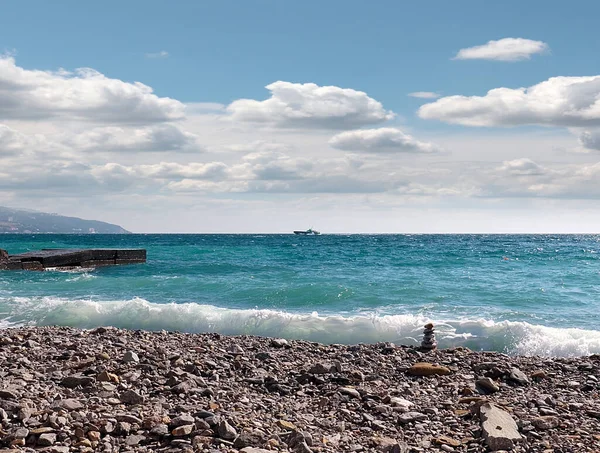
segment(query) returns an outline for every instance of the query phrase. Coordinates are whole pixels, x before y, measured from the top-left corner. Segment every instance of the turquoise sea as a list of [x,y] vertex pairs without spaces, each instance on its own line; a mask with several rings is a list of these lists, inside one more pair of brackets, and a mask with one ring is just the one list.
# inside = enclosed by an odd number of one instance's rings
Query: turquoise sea
[[566,356],[600,353],[600,235],[326,235],[305,237],[287,235],[2,235],[0,245],[12,254],[43,248],[147,248],[148,264],[101,268],[88,271],[0,272],[0,327],[23,325],[62,325],[89,328],[107,324],[124,328],[264,335],[332,343],[358,343],[386,341],[415,345],[420,339],[423,324],[434,321],[440,346],[464,345],[476,350],[495,350],[515,354]]

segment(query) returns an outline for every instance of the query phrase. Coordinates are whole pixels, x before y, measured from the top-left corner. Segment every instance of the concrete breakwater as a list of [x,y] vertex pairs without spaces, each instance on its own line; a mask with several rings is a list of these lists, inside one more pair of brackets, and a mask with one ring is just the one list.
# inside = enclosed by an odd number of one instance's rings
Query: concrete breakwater
[[146,250],[142,249],[43,249],[39,251],[33,251],[14,255],[10,255],[4,250],[0,250],[0,270],[43,270],[49,268],[97,267],[101,266],[146,263]]

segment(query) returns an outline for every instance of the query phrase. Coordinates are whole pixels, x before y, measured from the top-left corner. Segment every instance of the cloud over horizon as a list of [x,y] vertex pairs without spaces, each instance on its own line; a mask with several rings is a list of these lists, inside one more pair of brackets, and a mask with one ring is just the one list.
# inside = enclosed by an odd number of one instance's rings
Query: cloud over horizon
[[441,151],[441,148],[431,143],[419,141],[397,128],[380,128],[376,129],[370,129],[347,131],[336,135],[329,140],[329,144],[334,148],[343,150],[352,151],[378,153],[433,153]]
[[233,121],[254,123],[286,128],[351,129],[381,123],[394,118],[395,114],[384,109],[381,103],[370,97],[364,92],[332,86],[319,86],[313,83],[295,83],[278,81],[266,86],[271,93],[271,97],[263,101],[248,99],[240,99],[233,102],[227,107]]
[[489,91],[483,96],[465,96],[457,95],[444,97],[420,107],[417,114],[422,118],[439,120],[447,123],[468,126],[488,126],[495,127],[532,125],[566,127],[600,126],[600,76],[588,76],[586,77],[554,77],[527,88],[496,88]]

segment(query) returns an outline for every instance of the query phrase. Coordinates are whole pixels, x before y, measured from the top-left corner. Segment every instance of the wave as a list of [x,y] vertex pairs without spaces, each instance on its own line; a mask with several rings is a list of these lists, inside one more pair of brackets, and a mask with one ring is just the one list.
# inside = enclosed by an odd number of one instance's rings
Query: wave
[[356,344],[389,341],[398,344],[417,345],[421,338],[422,326],[428,322],[436,324],[436,334],[440,347],[465,346],[473,350],[501,351],[512,355],[567,356],[583,356],[600,352],[600,331],[550,327],[523,322],[476,319],[445,320],[416,315],[336,315],[324,316],[317,313],[303,314],[264,309],[231,309],[193,303],[179,304],[155,304],[139,298],[123,301],[70,300],[53,297],[10,297],[0,299],[0,327],[13,327],[25,325],[55,325],[88,328],[109,325],[126,329],[164,330],[194,333],[205,332],[217,332],[227,335],[254,335],[306,340],[324,343]]

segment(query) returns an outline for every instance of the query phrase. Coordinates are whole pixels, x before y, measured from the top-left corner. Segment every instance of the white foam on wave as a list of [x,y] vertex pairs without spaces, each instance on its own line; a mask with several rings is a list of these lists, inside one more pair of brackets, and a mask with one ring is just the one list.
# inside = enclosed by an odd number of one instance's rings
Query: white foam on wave
[[230,309],[192,303],[182,304],[155,304],[139,298],[123,301],[70,300],[52,297],[27,298],[16,297],[12,298],[0,298],[0,327],[27,325],[59,325],[86,328],[109,325],[127,329],[166,330],[196,333],[201,332],[217,332],[228,335],[242,334],[301,339],[325,343],[340,343],[349,344],[391,341],[400,344],[418,344],[422,335],[422,326],[430,321],[435,323],[440,347],[466,346],[474,350],[494,350],[519,355],[562,356],[582,356],[600,352],[600,331],[549,327],[522,322],[506,321],[497,322],[483,319],[457,320],[444,320],[406,314],[377,316],[359,315],[354,316],[303,314],[264,309]]

